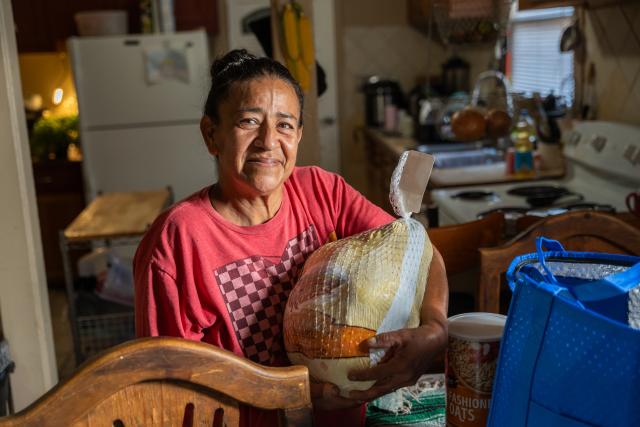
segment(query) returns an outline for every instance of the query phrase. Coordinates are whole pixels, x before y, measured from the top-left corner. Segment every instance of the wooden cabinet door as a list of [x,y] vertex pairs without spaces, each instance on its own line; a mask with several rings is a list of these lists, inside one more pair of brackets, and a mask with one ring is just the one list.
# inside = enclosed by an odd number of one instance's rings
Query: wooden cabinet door
[[[60,287],[64,285],[64,272],[59,241],[59,232],[67,227],[71,222],[85,207],[84,190],[81,163],[62,161],[48,161],[33,164],[34,180],[44,259],[47,279],[49,286]],[[77,255],[72,261],[72,266],[76,263]]]
[[[12,4],[18,47],[18,52],[40,52],[64,50],[67,37],[78,35],[74,18],[75,13],[82,11],[101,10],[125,10],[128,14],[128,32],[134,34],[139,33],[141,29],[139,1],[135,0],[12,0]],[[218,28],[217,0],[174,0],[174,11],[177,31],[186,31],[204,27],[209,34],[217,34]]]
[[12,5],[18,51],[23,52],[56,51],[56,38],[55,33],[59,30],[60,24],[59,20],[66,10],[68,6],[67,2],[63,0],[57,2],[57,7],[52,7],[51,1],[45,0],[12,0]]
[[427,27],[429,23],[429,17],[431,13],[431,0],[409,0],[407,5],[408,7],[408,19],[411,25],[423,29]]
[[[433,39],[437,40],[435,23],[431,16],[432,14],[432,0],[409,0],[407,4],[408,21],[410,25],[427,36],[431,36]],[[430,25],[434,26],[433,29],[429,30]]]
[[[125,10],[128,15],[128,32],[134,34],[140,32],[140,5],[138,0],[64,0],[70,3],[67,14],[63,17],[64,23],[63,30],[65,38],[73,35],[77,35],[77,32],[74,18],[74,14],[81,11],[104,10]],[[46,0],[57,4],[60,0]],[[181,0],[174,0],[177,2],[183,1]]]
[[[94,10],[126,10],[128,14],[129,28],[129,33],[138,33],[140,29],[140,20],[139,3],[135,0],[12,0],[12,4],[18,49],[19,52],[40,52],[65,50],[66,38],[77,34],[74,16],[76,12]],[[187,0],[177,0],[177,4]]]
[[174,0],[174,12],[176,23],[176,30],[181,31],[186,31],[204,27],[208,34],[216,34],[218,31],[217,0]]

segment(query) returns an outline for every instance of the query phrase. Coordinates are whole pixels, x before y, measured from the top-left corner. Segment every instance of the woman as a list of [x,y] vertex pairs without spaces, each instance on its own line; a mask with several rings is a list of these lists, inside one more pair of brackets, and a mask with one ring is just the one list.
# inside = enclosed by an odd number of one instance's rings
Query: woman
[[[201,123],[201,131],[209,151],[217,159],[219,180],[177,204],[157,219],[140,244],[134,262],[136,290],[136,323],[138,336],[176,336],[210,343],[262,364],[276,366],[288,364],[282,341],[282,317],[287,296],[306,258],[328,240],[347,236],[391,222],[393,218],[371,203],[337,176],[315,167],[295,167],[297,149],[302,135],[303,97],[300,87],[284,66],[268,58],[257,58],[243,50],[236,50],[215,61],[211,69],[212,84]],[[370,390],[352,393],[349,399],[338,397],[336,388],[329,384],[314,383],[312,387],[317,425],[359,425],[361,403],[412,383],[426,370],[433,355],[445,346],[447,287],[441,257],[435,253],[423,306],[422,327],[379,335],[368,346],[390,349],[387,360],[373,368],[351,374],[355,380],[378,380]],[[277,425],[274,413],[265,411],[242,410],[242,425]]]

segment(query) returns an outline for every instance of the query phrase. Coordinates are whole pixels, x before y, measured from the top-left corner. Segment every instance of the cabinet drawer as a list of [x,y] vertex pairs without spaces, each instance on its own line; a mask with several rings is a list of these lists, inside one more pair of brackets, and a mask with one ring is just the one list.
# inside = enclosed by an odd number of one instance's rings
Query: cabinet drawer
[[55,161],[33,163],[34,181],[37,195],[56,193],[78,193],[82,194],[84,191],[81,162]]

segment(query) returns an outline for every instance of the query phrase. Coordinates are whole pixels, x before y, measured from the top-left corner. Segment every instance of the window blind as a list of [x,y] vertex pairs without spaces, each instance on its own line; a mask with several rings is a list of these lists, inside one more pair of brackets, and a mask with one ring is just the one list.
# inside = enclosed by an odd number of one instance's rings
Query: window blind
[[529,95],[533,92],[539,92],[543,97],[553,90],[555,94],[564,96],[568,102],[572,103],[574,89],[573,66],[573,52],[564,53],[559,50],[561,36],[564,29],[572,23],[570,12],[563,9],[562,13],[551,14],[547,11],[536,14],[531,11],[516,13],[512,22],[512,34],[510,40],[510,47],[512,59],[511,68],[511,81],[513,90],[524,92]]

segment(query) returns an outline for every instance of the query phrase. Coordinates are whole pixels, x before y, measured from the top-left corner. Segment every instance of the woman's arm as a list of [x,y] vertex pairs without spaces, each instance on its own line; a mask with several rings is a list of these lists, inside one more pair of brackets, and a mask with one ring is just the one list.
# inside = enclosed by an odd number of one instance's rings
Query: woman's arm
[[375,385],[365,391],[354,391],[349,395],[353,399],[359,401],[369,401],[402,387],[414,385],[422,374],[426,372],[434,357],[443,351],[447,342],[447,323],[448,289],[445,266],[440,254],[434,246],[434,251],[421,310],[421,325],[416,328],[404,329],[378,335],[370,339],[366,344],[368,348],[381,348],[387,351],[385,356],[379,364],[367,369],[351,372],[349,376],[351,380],[367,381],[376,380]]
[[427,284],[421,310],[421,325],[434,324],[441,326],[444,334],[445,344],[447,335],[447,316],[449,291],[445,265],[441,255],[434,245],[434,250]]

